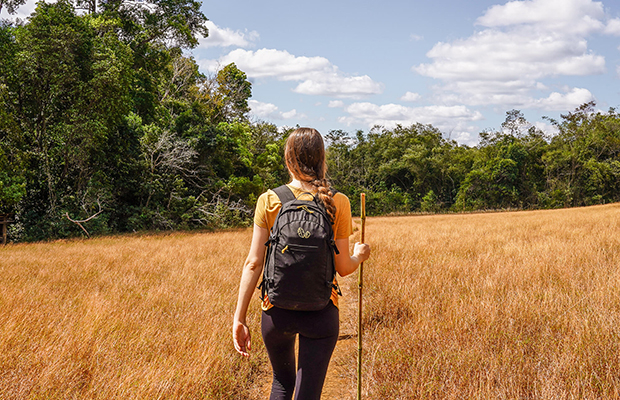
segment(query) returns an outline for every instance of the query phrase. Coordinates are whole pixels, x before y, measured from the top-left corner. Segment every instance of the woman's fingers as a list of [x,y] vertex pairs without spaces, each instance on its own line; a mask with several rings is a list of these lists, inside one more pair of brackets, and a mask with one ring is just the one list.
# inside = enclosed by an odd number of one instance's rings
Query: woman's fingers
[[364,261],[369,258],[370,252],[370,247],[368,244],[356,242],[355,245],[354,250],[354,254],[361,260],[359,261]]
[[248,357],[251,349],[251,342],[249,329],[245,325],[235,322],[233,329],[233,338],[234,346],[237,352],[246,357]]

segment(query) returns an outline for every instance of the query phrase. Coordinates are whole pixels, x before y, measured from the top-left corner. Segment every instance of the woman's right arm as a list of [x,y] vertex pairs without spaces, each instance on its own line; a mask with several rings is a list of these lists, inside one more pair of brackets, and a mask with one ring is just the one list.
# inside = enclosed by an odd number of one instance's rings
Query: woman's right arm
[[248,357],[251,349],[250,332],[246,322],[247,310],[254,291],[262,274],[264,258],[266,249],[265,244],[269,237],[269,230],[254,224],[252,242],[249,253],[244,264],[241,280],[237,304],[233,324],[233,340],[235,348],[243,356]]

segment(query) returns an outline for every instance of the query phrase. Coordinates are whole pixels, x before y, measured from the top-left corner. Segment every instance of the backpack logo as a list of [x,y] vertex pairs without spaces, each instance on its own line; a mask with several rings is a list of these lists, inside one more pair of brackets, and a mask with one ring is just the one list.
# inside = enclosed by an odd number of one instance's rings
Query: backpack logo
[[299,227],[297,231],[299,237],[306,239],[310,237],[311,233],[312,232],[306,231],[303,228]]

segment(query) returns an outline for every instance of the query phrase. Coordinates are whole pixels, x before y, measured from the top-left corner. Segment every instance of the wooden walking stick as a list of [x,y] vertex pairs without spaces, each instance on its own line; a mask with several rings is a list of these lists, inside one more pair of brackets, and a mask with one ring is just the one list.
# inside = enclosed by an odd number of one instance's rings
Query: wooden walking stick
[[[363,278],[363,261],[360,265],[358,275],[358,361],[357,372],[358,376],[357,389],[357,400],[361,400],[362,378],[362,300]],[[366,218],[365,203],[365,193],[361,193],[361,243],[365,243],[365,222]]]

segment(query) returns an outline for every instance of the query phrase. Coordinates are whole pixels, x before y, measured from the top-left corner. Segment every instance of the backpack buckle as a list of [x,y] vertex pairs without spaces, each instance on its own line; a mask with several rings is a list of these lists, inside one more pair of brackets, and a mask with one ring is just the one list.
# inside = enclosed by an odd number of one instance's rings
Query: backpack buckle
[[335,254],[340,254],[338,249],[337,247],[334,239],[331,239],[330,244],[334,250]]

